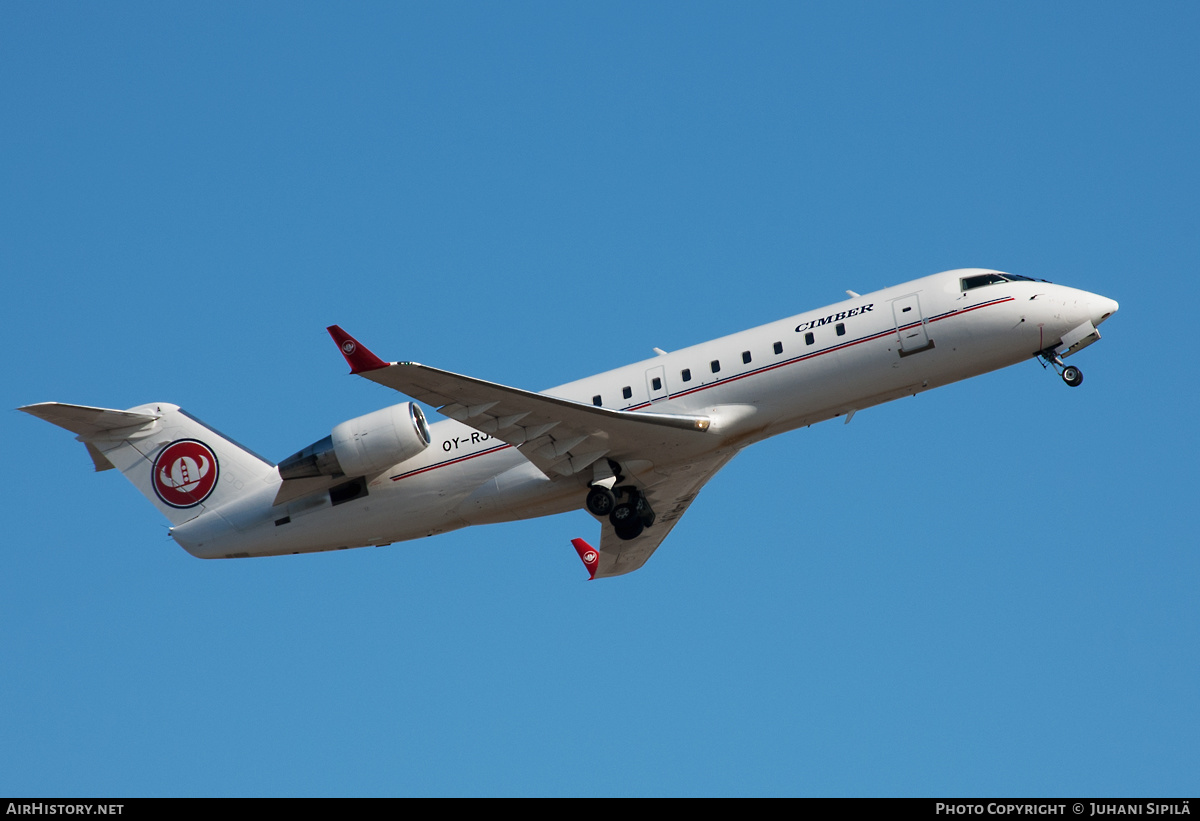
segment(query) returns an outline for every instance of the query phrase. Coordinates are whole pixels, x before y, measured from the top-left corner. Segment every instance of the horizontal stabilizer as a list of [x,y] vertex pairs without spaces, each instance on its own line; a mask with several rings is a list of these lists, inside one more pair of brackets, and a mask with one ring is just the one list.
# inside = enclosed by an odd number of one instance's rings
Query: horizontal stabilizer
[[24,406],[17,409],[78,434],[82,439],[109,431],[133,427],[152,422],[161,417],[155,415],[95,407],[52,402]]
[[85,447],[93,462],[95,471],[99,472],[112,469],[116,467],[95,445],[90,442],[85,442]]

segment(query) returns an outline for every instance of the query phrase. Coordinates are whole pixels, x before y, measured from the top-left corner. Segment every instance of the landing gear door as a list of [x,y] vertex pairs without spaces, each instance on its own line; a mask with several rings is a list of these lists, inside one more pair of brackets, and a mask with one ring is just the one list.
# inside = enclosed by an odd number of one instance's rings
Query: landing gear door
[[646,375],[646,381],[649,398],[651,402],[656,402],[667,398],[668,392],[665,380],[665,371],[663,366],[657,366],[647,370]]
[[925,321],[920,308],[918,293],[892,300],[894,319],[900,346],[900,356],[906,356],[933,347],[933,343],[929,338]]

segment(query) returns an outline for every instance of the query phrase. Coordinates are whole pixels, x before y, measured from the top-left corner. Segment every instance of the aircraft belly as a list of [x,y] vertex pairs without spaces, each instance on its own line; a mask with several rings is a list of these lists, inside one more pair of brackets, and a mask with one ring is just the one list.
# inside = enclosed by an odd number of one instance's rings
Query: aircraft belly
[[332,505],[327,491],[275,507],[256,506],[253,518],[225,509],[204,515],[171,530],[173,538],[189,552],[201,558],[217,558],[279,555],[388,544],[455,530],[470,524],[456,511],[460,504],[498,470],[502,471],[513,462],[525,462],[513,448],[508,450],[431,468],[396,480],[386,473],[369,482],[366,495],[338,505]]
[[382,495],[366,497],[295,519],[288,516],[265,520],[243,530],[219,527],[223,522],[219,513],[205,515],[203,523],[197,520],[173,529],[172,536],[189,552],[201,558],[226,558],[291,554],[387,544],[457,529],[467,524],[457,517],[447,515],[446,510],[412,505],[410,499],[400,506]]
[[473,525],[511,521],[565,512],[579,508],[582,497],[581,482],[574,477],[550,479],[533,465],[525,461],[485,481],[457,507],[456,514]]

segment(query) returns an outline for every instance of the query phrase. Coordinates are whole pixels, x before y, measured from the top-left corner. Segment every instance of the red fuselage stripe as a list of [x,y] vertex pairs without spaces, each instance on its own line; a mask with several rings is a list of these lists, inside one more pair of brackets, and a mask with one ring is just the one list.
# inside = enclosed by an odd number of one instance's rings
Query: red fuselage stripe
[[[918,326],[957,316],[983,308],[1014,301],[1015,297],[1003,297],[966,308],[952,310],[928,319],[921,320],[886,330],[787,360],[683,391],[665,396],[664,400],[688,396],[714,387],[731,383],[752,376],[767,372],[860,344],[872,341]],[[514,447],[510,444],[503,444],[491,448],[390,477],[392,481],[396,481]],[[645,402],[621,409],[625,411],[635,411],[651,406],[652,402]]]
[[459,463],[481,456],[500,451],[514,446],[506,443],[485,450],[452,459],[431,465],[405,473],[389,477],[392,481],[396,481],[440,468]]

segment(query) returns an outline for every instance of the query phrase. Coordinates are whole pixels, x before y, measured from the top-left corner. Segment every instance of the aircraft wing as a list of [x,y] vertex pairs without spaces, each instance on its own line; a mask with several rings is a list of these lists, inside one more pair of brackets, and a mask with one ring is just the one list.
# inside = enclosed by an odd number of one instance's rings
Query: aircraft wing
[[705,436],[710,419],[700,416],[619,411],[513,388],[411,362],[388,363],[378,358],[338,326],[327,328],[355,373],[437,408],[442,414],[518,448],[543,474],[568,476],[583,470],[601,458],[648,460],[652,463],[676,463],[713,448],[713,440]]
[[[656,514],[655,524],[633,540],[620,540],[610,522],[604,521],[599,551],[594,551],[582,538],[572,541],[594,579],[621,575],[640,569],[667,536],[698,494],[705,483],[736,455],[738,450],[730,449],[719,452],[712,457],[677,468],[667,477],[646,483],[643,490]],[[589,562],[588,551],[599,554]]]

